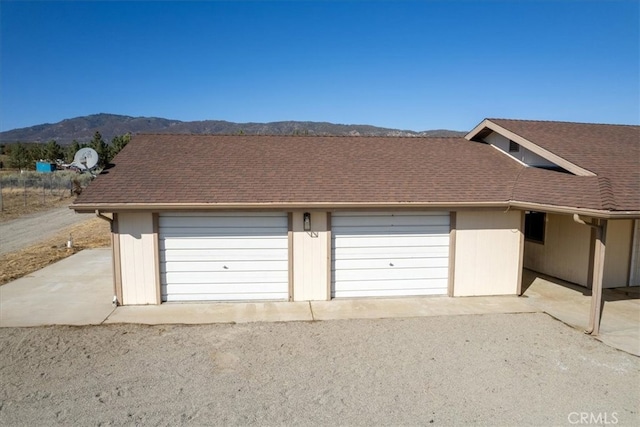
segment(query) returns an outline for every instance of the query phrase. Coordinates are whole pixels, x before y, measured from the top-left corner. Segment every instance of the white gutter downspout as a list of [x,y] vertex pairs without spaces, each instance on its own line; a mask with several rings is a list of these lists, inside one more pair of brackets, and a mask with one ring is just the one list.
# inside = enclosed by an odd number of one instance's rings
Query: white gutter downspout
[[603,305],[602,299],[603,281],[606,241],[607,220],[595,219],[591,222],[584,221],[578,214],[574,214],[572,219],[577,223],[591,227],[595,230],[595,234],[592,279],[592,293],[589,326],[585,333],[598,336],[599,332]]
[[[114,246],[114,236],[113,229],[114,219],[107,216],[102,213],[96,209],[95,211],[96,217],[109,222],[110,228],[110,233],[111,247],[113,252]],[[112,253],[112,263],[113,285],[113,298],[112,302],[116,307],[118,304],[117,290],[116,281],[116,272],[115,259],[115,255],[116,254]]]

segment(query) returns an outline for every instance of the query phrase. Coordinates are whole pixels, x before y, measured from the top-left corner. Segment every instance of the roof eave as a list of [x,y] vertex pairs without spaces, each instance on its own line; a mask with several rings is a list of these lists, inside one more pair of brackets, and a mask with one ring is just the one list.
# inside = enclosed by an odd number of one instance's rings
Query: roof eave
[[385,209],[389,210],[402,209],[438,209],[453,210],[486,209],[509,209],[528,210],[562,214],[578,214],[601,219],[640,219],[640,210],[614,211],[537,203],[513,200],[512,201],[472,202],[346,202],[285,203],[215,203],[131,203],[75,204],[68,206],[78,213],[115,212],[142,211],[140,210],[157,212],[166,211],[224,211],[241,210],[246,211],[289,210],[358,210]]
[[579,214],[594,218],[605,219],[636,219],[640,218],[640,210],[615,211],[598,209],[574,207],[568,206],[554,205],[521,201],[511,201],[509,204],[510,207],[521,210],[527,210],[561,214]]
[[232,210],[277,210],[290,209],[295,210],[310,209],[339,210],[348,209],[436,209],[465,208],[485,208],[504,209],[508,208],[508,201],[472,202],[456,202],[449,201],[445,202],[284,202],[262,203],[121,203],[73,204],[68,207],[78,213],[111,212],[140,211],[140,210],[155,211]]

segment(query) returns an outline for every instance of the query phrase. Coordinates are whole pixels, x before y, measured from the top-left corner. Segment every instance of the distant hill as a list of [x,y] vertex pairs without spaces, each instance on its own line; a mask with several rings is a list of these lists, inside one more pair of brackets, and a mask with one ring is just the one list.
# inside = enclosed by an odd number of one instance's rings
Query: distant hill
[[440,130],[415,131],[383,128],[367,125],[347,125],[324,122],[311,122],[289,121],[262,123],[236,123],[216,120],[194,121],[183,121],[152,117],[134,117],[103,113],[63,120],[53,124],[43,124],[0,132],[0,142],[6,143],[19,142],[30,142],[43,143],[54,139],[61,145],[70,144],[74,139],[81,143],[90,141],[97,130],[106,142],[110,142],[114,136],[126,134],[151,133],[207,134],[258,134],[281,135],[350,135],[373,136],[462,136],[467,132]]

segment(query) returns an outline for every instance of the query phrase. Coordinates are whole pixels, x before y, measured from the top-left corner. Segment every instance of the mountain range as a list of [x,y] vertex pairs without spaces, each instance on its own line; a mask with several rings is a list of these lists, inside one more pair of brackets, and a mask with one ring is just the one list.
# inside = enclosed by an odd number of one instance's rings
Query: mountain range
[[5,143],[23,142],[34,143],[44,143],[54,139],[61,145],[66,145],[75,140],[81,143],[91,141],[96,131],[100,132],[106,142],[110,142],[113,137],[126,134],[151,133],[200,134],[235,134],[288,135],[331,135],[342,136],[346,135],[363,136],[463,136],[466,132],[447,130],[435,130],[419,131],[392,129],[366,125],[349,125],[324,122],[296,121],[285,121],[265,123],[238,123],[216,120],[192,121],[184,121],[153,117],[136,117],[102,113],[68,119],[52,124],[48,123],[0,132],[0,142]]

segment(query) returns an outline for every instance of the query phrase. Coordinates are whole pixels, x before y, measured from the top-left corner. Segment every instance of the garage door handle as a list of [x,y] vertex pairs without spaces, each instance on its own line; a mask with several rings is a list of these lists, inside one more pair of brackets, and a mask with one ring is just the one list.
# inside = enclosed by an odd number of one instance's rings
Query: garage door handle
[[394,265],[393,263],[389,263],[389,264],[392,268]]
[[229,268],[225,265],[224,267],[223,265],[223,269],[227,269]]

